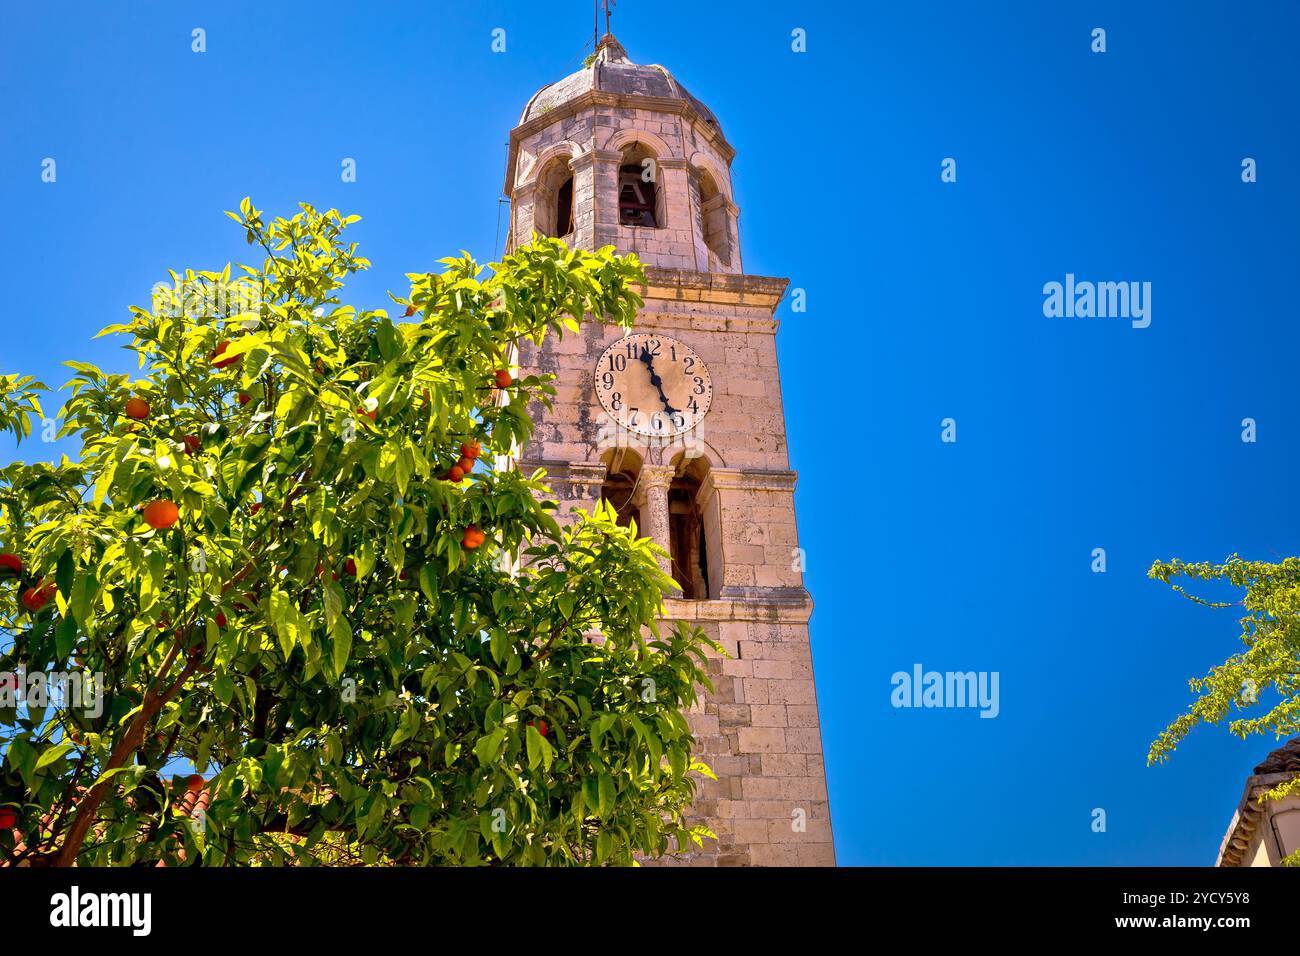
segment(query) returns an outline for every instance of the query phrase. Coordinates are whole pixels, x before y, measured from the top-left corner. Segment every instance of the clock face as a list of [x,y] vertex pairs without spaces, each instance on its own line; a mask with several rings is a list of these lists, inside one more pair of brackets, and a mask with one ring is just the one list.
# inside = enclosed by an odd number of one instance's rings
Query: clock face
[[693,350],[676,339],[652,332],[630,334],[609,346],[599,358],[594,373],[596,393],[602,406],[616,422],[634,432],[646,436],[674,436],[693,429],[709,410],[712,396],[711,378],[707,367]]

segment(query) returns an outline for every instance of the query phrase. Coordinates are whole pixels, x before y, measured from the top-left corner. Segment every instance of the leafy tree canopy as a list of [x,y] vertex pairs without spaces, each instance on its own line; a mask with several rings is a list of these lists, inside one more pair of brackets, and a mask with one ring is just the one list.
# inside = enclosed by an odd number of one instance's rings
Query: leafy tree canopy
[[[0,689],[0,862],[36,864],[247,863],[536,864],[622,863],[684,849],[708,833],[685,820],[695,787],[694,740],[683,714],[706,684],[703,633],[681,625],[660,632],[654,622],[673,583],[658,567],[655,546],[603,509],[558,523],[541,471],[524,476],[510,464],[533,430],[528,404],[554,394],[547,376],[512,377],[517,346],[574,331],[585,316],[631,325],[644,276],[635,257],[567,249],[559,240],[537,239],[485,271],[464,254],[438,274],[411,274],[403,321],[340,303],[344,279],[370,265],[342,235],[358,217],[312,209],[269,221],[246,199],[233,217],[266,256],[260,266],[178,274],[126,323],[103,330],[129,337],[139,378],[75,362],[58,434],[80,440],[80,454],[57,465],[13,463],[0,473],[0,669],[25,683]],[[0,425],[23,440],[42,417],[40,382],[11,374],[0,378]],[[73,674],[72,693],[32,699],[31,674]],[[163,768],[180,757],[214,773],[207,779],[169,779]]]

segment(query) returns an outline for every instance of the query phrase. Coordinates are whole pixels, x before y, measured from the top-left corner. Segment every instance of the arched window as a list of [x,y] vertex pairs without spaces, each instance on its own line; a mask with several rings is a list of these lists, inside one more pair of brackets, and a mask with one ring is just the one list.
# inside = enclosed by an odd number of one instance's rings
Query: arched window
[[638,477],[641,466],[641,459],[636,453],[626,449],[618,449],[605,453],[603,459],[607,466],[607,473],[601,489],[601,499],[609,503],[616,511],[618,525],[626,527],[635,522],[639,533],[644,534],[640,517],[638,486]]
[[652,228],[661,228],[664,224],[663,209],[660,192],[657,188],[658,168],[655,155],[640,143],[631,143],[623,150],[619,170],[618,184],[619,194],[619,225]]
[[731,258],[727,203],[711,174],[706,170],[701,169],[696,171],[696,178],[698,185],[702,238],[712,257],[716,257],[718,266],[729,266]]
[[537,187],[534,202],[534,220],[537,231],[543,235],[558,238],[569,236],[574,230],[573,205],[573,179],[568,157],[557,157],[549,161],[537,178]]
[[700,505],[700,490],[709,469],[708,459],[701,457],[684,459],[679,455],[676,461],[678,472],[669,486],[668,496],[671,566],[671,574],[682,590],[680,598],[690,600],[703,600],[715,595],[721,578],[719,538],[720,528],[717,523],[716,505],[712,502]]

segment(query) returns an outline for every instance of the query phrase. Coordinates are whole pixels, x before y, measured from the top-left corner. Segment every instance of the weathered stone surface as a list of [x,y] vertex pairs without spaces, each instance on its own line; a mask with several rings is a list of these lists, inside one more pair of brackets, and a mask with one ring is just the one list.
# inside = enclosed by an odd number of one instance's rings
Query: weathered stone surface
[[[599,502],[608,469],[635,463],[639,530],[669,550],[672,480],[689,465],[705,472],[694,498],[701,520],[709,575],[707,599],[665,601],[665,618],[696,623],[724,649],[708,656],[713,689],[688,716],[703,758],[719,779],[700,782],[694,812],[718,837],[666,865],[739,866],[829,866],[835,863],[808,632],[811,604],[803,579],[776,348],[776,312],[788,280],[744,274],[730,173],[733,151],[712,114],[661,67],[633,65],[617,41],[606,37],[594,65],[541,90],[530,102],[510,138],[506,191],[512,201],[508,247],[514,247],[559,217],[554,186],[572,176],[573,229],[563,240],[586,250],[609,244],[640,257],[648,272],[637,329],[658,331],[690,346],[708,367],[714,391],[709,412],[689,436],[655,444],[612,428],[596,398],[593,370],[598,356],[624,333],[590,318],[577,333],[537,350],[525,345],[518,360],[523,372],[555,375],[554,407],[532,406],[537,431],[517,464],[524,471],[544,466],[562,520]],[[619,224],[619,166],[633,148],[655,159],[657,228]]]

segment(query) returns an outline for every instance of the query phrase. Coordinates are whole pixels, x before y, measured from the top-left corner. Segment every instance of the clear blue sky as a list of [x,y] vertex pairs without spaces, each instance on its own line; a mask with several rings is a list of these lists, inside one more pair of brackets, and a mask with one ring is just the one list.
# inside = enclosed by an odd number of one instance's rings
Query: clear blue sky
[[[1194,607],[1144,575],[1153,558],[1273,558],[1298,553],[1295,283],[1300,215],[1294,41],[1300,22],[1293,3],[815,4],[622,1],[613,26],[635,61],[664,63],[717,113],[733,146],[746,267],[807,289],[808,312],[784,317],[779,346],[809,586],[818,604],[812,626],[835,834],[843,864],[1211,864],[1248,772],[1275,744],[1199,731],[1164,768],[1144,767],[1147,743],[1189,700],[1185,681],[1237,649],[1234,617]],[[6,290],[0,368],[64,382],[58,362],[74,356],[126,371],[125,353],[91,335],[141,303],[167,267],[211,268],[248,255],[238,229],[221,214],[245,195],[275,214],[302,200],[364,216],[353,232],[377,267],[351,285],[350,301],[370,305],[458,248],[492,259],[508,132],[534,89],[577,68],[592,27],[591,4],[316,2],[13,4],[0,31],[0,282]],[[1002,713],[992,721],[963,710],[894,710],[889,675],[918,663],[939,670],[999,671]],[[1152,282],[1152,324],[1043,317],[1042,285],[1065,277]],[[1108,573],[1089,572],[1092,548],[1108,549]],[[958,160],[957,184],[939,182],[942,158]],[[1106,54],[1089,52],[1092,27],[1108,30]],[[942,418],[957,419],[958,443],[939,442]],[[1245,156],[1258,159],[1259,183],[1240,182]],[[1258,420],[1258,443],[1239,440],[1244,416]],[[57,159],[57,184],[40,182],[43,158]],[[358,182],[340,182],[342,158],[357,160]],[[808,53],[790,52],[793,28],[807,30]],[[1090,831],[1092,808],[1108,811],[1107,833]],[[207,30],[207,53],[191,53],[192,28]],[[506,29],[507,53],[491,53],[491,30]]]

